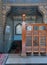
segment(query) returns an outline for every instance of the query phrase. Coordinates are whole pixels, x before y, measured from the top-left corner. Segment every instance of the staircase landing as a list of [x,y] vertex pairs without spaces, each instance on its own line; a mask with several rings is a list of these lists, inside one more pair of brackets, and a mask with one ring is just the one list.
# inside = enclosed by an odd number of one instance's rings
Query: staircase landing
[[9,65],[14,64],[12,65],[19,64],[43,64],[41,63],[46,64],[47,64],[47,56],[30,56],[22,57],[19,55],[13,54],[9,54],[9,56],[7,60],[6,65]]

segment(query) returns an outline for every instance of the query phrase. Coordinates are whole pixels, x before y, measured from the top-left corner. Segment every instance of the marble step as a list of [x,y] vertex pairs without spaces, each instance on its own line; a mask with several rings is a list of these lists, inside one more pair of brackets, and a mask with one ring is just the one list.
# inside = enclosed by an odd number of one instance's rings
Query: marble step
[[6,60],[6,65],[10,65],[14,64],[12,65],[23,64],[40,64],[38,63],[43,64],[41,63],[46,64],[47,64],[47,56],[28,56],[24,57],[15,55],[17,54],[13,55],[13,53],[11,56],[11,53],[8,57],[7,62]]

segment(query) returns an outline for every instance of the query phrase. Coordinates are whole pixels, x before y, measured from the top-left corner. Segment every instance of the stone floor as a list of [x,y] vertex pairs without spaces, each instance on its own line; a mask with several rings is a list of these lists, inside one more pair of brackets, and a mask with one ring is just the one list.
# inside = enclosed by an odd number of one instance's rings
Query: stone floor
[[20,55],[16,54],[9,54],[8,58],[6,62],[6,65],[7,65],[11,64],[9,65],[14,64],[12,65],[17,64],[39,64],[37,63],[41,64],[44,63],[42,64],[47,64],[47,56],[31,56],[21,57]]

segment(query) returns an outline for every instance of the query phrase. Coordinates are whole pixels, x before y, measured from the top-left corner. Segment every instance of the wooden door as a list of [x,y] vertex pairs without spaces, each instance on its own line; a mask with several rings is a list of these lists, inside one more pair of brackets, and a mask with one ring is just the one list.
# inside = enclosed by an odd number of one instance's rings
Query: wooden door
[[43,53],[47,54],[47,24],[25,24],[25,22],[23,22],[22,27],[22,53],[25,57],[26,53],[32,53],[30,54],[38,53],[40,55],[42,53]]

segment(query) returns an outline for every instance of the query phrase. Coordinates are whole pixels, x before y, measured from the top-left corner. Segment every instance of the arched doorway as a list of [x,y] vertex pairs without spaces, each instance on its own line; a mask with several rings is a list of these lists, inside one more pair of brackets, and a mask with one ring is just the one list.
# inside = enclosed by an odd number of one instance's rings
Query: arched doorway
[[[36,23],[43,23],[43,15],[39,12],[39,10],[38,10],[38,6],[12,6],[11,9],[7,15],[7,17],[11,18],[12,21],[12,27],[11,28],[12,28],[12,33],[10,33],[12,36],[11,38],[13,38],[12,42],[11,42],[12,44],[11,45],[12,47],[10,48],[12,50],[12,48],[14,48],[13,50],[15,54],[17,50],[16,48],[16,46],[20,49],[19,51],[22,52],[22,32],[21,32],[21,29],[22,27],[21,27],[23,22],[22,16],[23,14],[26,14],[26,19],[25,19],[25,23],[29,24],[28,23],[31,23],[34,24],[35,23],[36,24]],[[8,19],[9,23],[8,22],[6,23],[7,26],[8,24],[11,25],[10,22]],[[35,27],[35,29],[38,29]],[[16,50],[14,51],[14,49]],[[19,45],[19,47],[18,46]],[[15,46],[15,48],[14,47]],[[11,51],[10,52],[11,53]],[[28,27],[29,28],[29,27]],[[18,45],[17,44],[18,44]],[[19,45],[20,44],[20,45]],[[20,47],[20,48],[19,47]],[[21,48],[21,49],[20,49]],[[13,53],[13,52],[12,52]],[[19,53],[19,52],[18,53]]]

